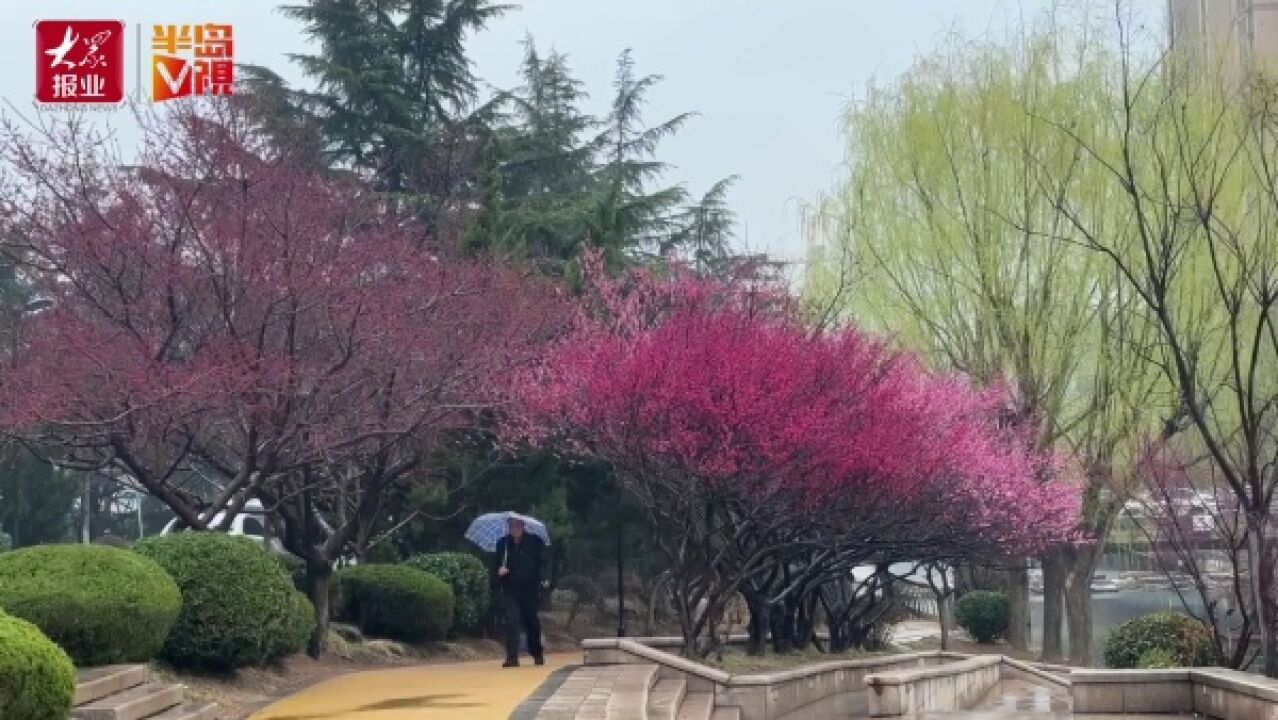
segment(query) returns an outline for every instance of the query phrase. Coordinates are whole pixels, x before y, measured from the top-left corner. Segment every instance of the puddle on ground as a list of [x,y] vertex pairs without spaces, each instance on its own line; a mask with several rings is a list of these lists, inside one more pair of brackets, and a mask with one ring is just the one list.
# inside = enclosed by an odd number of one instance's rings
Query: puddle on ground
[[1070,709],[1071,703],[1069,696],[1059,691],[1054,692],[1049,688],[1017,679],[1007,679],[999,682],[969,710],[925,713],[915,716],[916,720],[1068,720],[1073,717]]
[[1058,691],[1054,692],[1043,686],[1016,679],[1002,680],[993,688],[971,710],[994,710],[1032,712],[1036,714],[1060,714],[1060,717],[1070,717],[1070,697]]
[[[1069,720],[1075,717],[1071,711],[1071,702],[1068,694],[1016,678],[1001,681],[969,710],[927,713],[914,716],[911,720]],[[1142,717],[1163,720],[1181,720],[1192,716],[1140,716],[1086,715],[1087,720],[1135,720]]]

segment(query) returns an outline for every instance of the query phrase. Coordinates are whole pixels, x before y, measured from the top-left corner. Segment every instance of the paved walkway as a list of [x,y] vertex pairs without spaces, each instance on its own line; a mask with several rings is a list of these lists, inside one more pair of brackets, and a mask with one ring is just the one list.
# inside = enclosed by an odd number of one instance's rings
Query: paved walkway
[[414,720],[445,719],[506,720],[523,699],[532,693],[554,670],[581,661],[580,652],[548,655],[544,666],[533,666],[530,661],[516,669],[501,669],[499,660],[418,666],[412,668],[354,673],[330,679],[282,700],[251,716],[250,720]]
[[1001,680],[969,711],[931,712],[918,715],[915,720],[1067,720],[1074,719],[1099,720],[1139,720],[1143,718],[1155,720],[1193,720],[1193,716],[1171,715],[1074,715],[1070,710],[1070,700],[1067,694],[1056,688],[1050,688],[1016,679]]

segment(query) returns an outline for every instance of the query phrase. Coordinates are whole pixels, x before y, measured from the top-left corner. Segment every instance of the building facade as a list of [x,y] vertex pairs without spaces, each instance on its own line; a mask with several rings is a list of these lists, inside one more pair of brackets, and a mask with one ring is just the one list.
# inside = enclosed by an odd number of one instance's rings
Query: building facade
[[1236,77],[1247,69],[1259,66],[1278,66],[1278,0],[1168,0],[1168,24],[1170,46],[1196,63]]

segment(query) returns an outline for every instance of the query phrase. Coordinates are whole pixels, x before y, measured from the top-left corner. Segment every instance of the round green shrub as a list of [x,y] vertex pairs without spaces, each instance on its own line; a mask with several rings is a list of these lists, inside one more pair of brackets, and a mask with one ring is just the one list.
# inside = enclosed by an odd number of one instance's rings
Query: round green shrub
[[337,619],[356,624],[364,634],[411,642],[444,639],[452,626],[455,602],[451,588],[441,579],[420,570],[403,565],[360,565],[339,570],[334,576],[332,606]]
[[992,643],[1004,636],[1009,625],[1010,607],[1006,594],[994,591],[972,591],[962,596],[956,604],[955,613],[957,624],[965,630],[978,643]]
[[283,628],[284,632],[278,635],[279,645],[272,650],[272,657],[282,657],[303,651],[307,646],[308,642],[315,627],[315,613],[313,605],[305,595],[297,590],[291,594],[289,610]]
[[1215,654],[1211,636],[1202,623],[1182,613],[1171,611],[1164,611],[1133,619],[1117,627],[1106,640],[1104,648],[1104,660],[1107,667],[1128,669],[1146,666],[1141,663],[1164,663],[1154,667],[1194,667],[1214,664]]
[[1178,667],[1178,662],[1174,654],[1165,648],[1150,648],[1142,653],[1138,661],[1138,668],[1143,669],[1170,669]]
[[35,624],[45,635],[62,647],[79,666],[90,666],[149,661],[157,654],[177,619],[182,598],[173,579],[157,564],[126,550],[95,545],[43,545],[0,554],[0,609]]
[[67,717],[72,703],[76,684],[76,672],[71,660],[65,652],[40,632],[36,626],[24,620],[0,613],[0,718],[7,720],[48,720]]
[[471,554],[452,552],[419,555],[409,560],[406,564],[435,576],[447,583],[453,591],[455,601],[454,616],[454,625],[457,630],[472,633],[481,629],[490,601],[490,585],[487,569],[481,560]]
[[134,551],[155,561],[172,575],[182,592],[181,611],[160,656],[175,667],[205,670],[226,670],[260,664],[297,650],[299,607],[294,586],[276,559],[259,544],[247,538],[207,532],[187,532],[141,540]]

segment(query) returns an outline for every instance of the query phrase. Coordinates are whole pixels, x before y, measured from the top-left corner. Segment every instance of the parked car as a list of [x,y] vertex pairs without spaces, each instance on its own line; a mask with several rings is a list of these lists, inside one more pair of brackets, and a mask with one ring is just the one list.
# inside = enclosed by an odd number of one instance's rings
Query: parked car
[[[263,544],[271,551],[278,554],[288,554],[280,540],[268,532],[264,509],[259,500],[254,499],[248,501],[242,511],[235,516],[225,531],[231,535],[246,537]],[[185,530],[178,518],[173,518],[161,531],[161,536]],[[210,524],[214,527],[218,526],[225,516],[225,512],[220,512],[215,515]]]

